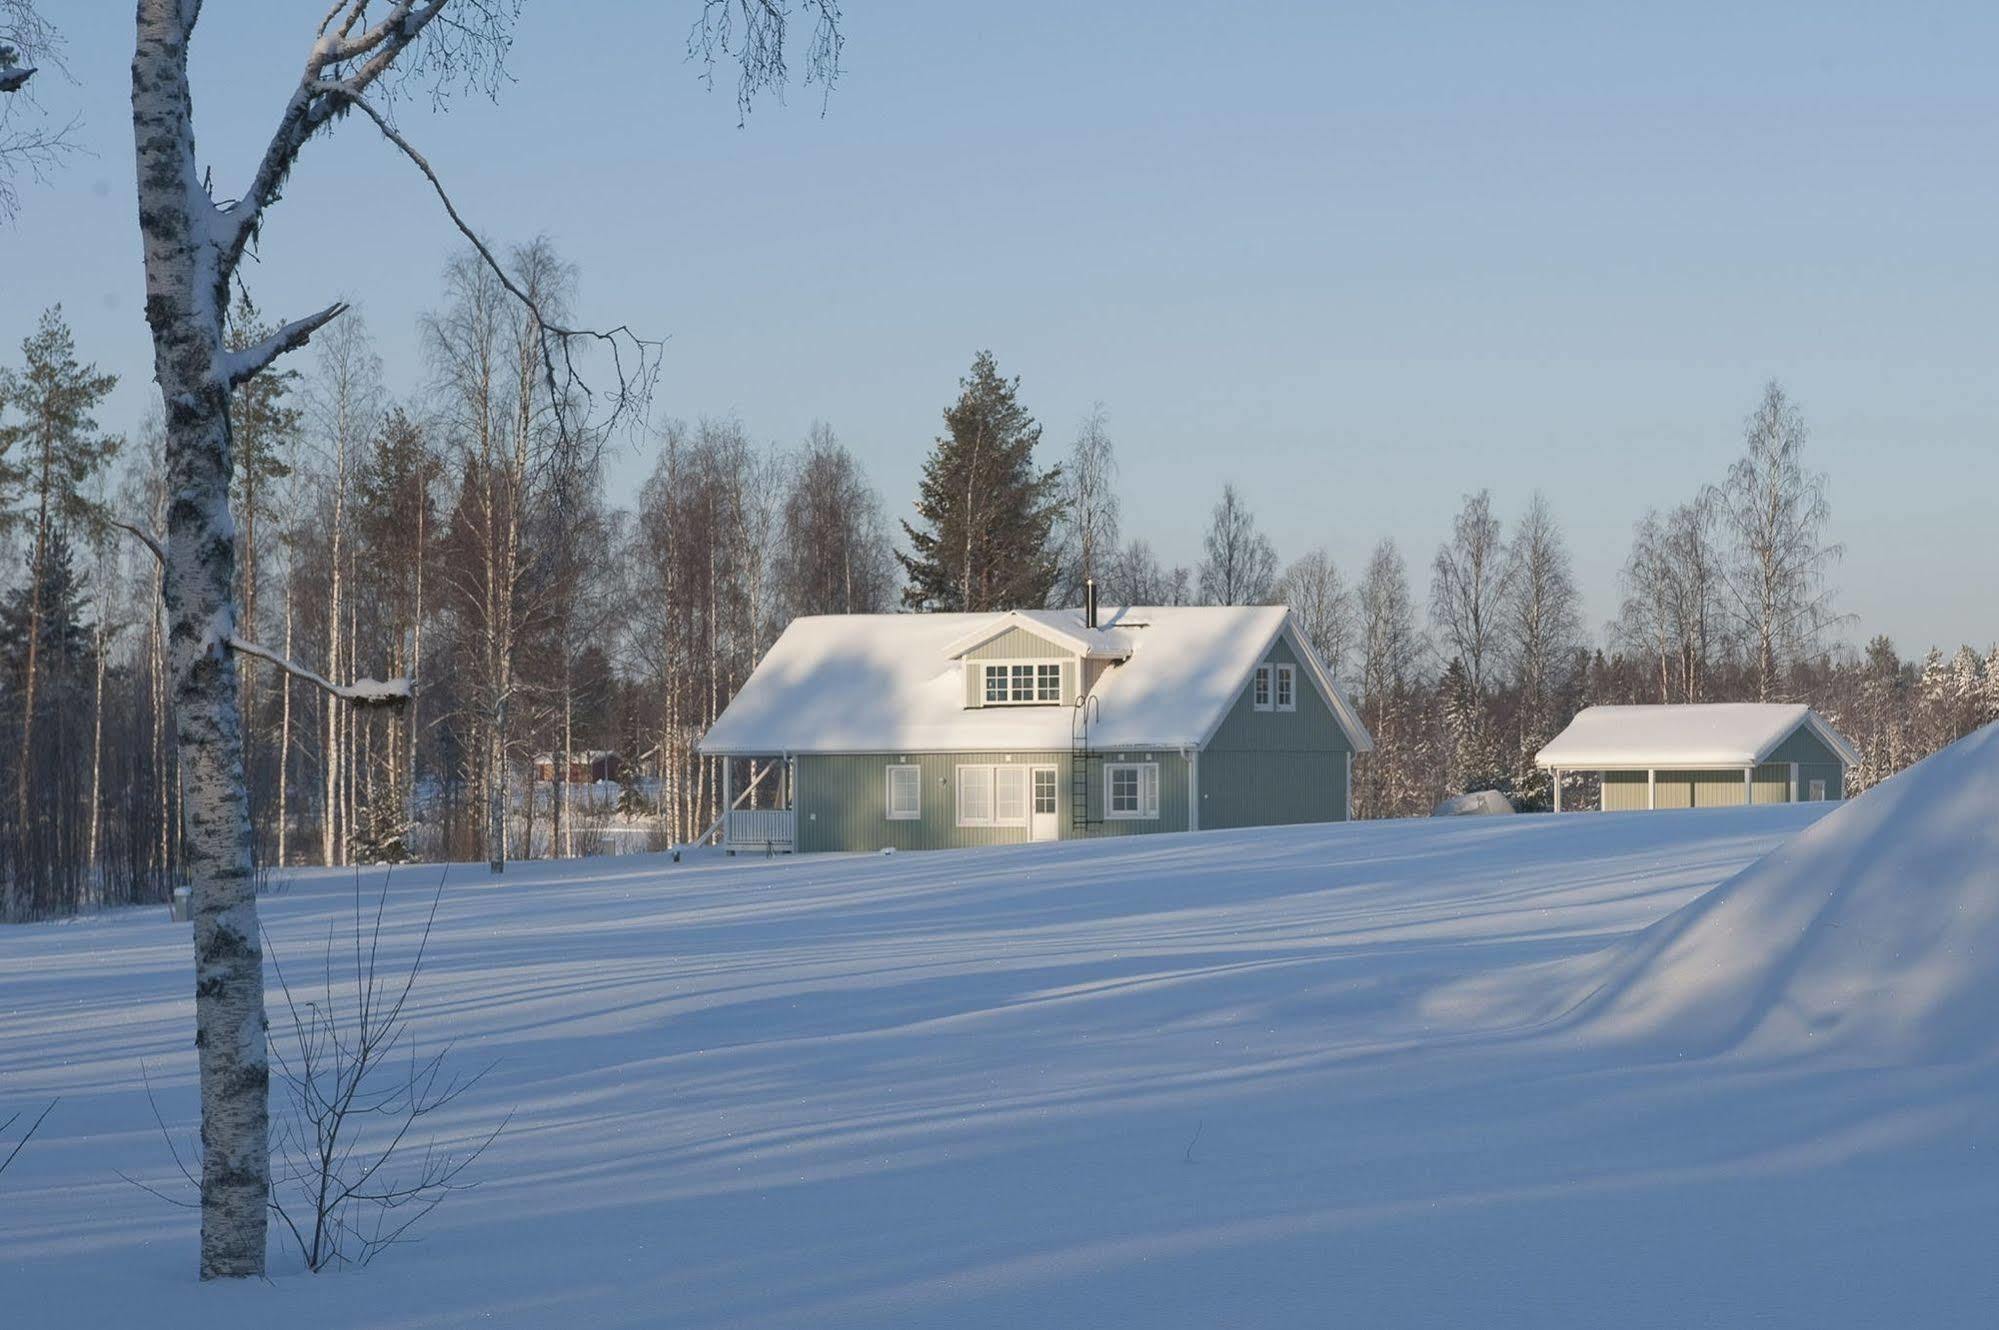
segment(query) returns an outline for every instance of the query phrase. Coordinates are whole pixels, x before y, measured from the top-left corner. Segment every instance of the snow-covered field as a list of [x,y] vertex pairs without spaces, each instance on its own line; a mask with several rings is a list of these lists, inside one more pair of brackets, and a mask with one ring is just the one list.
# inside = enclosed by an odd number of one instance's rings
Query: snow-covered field
[[[1825,807],[1363,824],[888,857],[669,862],[653,856],[451,872],[414,1010],[423,1037],[455,1040],[461,1065],[499,1062],[443,1127],[469,1139],[514,1116],[475,1172],[483,1180],[365,1271],[310,1277],[279,1253],[269,1284],[197,1286],[194,1218],[119,1180],[119,1169],[167,1187],[175,1178],[140,1081],[143,1063],[170,1126],[195,1120],[186,929],[149,910],[0,932],[0,1113],[62,1096],[43,1133],[0,1182],[0,1325],[30,1327],[789,1326],[1989,1326],[1999,1314],[1999,1100],[1988,1060],[1874,1042],[1815,1051],[1803,1035],[1730,1043],[1702,1008],[1698,1040],[1676,1047],[1673,993],[1702,980],[1702,929],[1777,953],[1786,945],[1699,920],[1633,936],[1811,826]],[[308,971],[352,907],[352,879],[307,874],[264,904],[276,952]],[[406,870],[391,887],[392,965],[406,960],[438,872]],[[1788,971],[1730,975],[1749,1001],[1786,1002]]]

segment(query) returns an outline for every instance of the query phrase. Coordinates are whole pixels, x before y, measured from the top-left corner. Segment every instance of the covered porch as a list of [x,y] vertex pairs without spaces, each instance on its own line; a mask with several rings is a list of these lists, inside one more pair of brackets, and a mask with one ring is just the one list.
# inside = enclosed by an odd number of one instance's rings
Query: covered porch
[[765,756],[728,755],[721,759],[721,791],[724,811],[702,837],[703,842],[713,838],[727,853],[752,852],[768,854],[792,852],[795,847],[796,811],[796,762],[788,753]]

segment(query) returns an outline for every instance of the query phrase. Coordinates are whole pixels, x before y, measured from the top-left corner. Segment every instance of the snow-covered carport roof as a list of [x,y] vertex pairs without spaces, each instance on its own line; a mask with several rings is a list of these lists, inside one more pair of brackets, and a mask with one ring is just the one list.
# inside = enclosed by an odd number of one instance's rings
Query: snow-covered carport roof
[[1596,706],[1581,710],[1565,730],[1540,750],[1535,763],[1543,769],[1614,770],[1731,768],[1758,765],[1802,727],[1807,728],[1848,765],[1858,764],[1861,755],[1829,723],[1802,704],[1752,703]]

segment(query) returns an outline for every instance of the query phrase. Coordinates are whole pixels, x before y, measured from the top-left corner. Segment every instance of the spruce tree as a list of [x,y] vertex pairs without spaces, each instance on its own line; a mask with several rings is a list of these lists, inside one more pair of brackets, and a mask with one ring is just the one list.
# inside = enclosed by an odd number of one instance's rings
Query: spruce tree
[[916,506],[921,526],[903,522],[912,550],[896,555],[909,576],[903,600],[912,609],[982,612],[1044,605],[1058,568],[1049,537],[1058,510],[1060,469],[1038,470],[1033,454],[1041,429],[1017,400],[1018,379],[1003,379],[990,352],[981,351],[961,385],[961,396],[944,414],[946,433],[937,439],[926,465]]

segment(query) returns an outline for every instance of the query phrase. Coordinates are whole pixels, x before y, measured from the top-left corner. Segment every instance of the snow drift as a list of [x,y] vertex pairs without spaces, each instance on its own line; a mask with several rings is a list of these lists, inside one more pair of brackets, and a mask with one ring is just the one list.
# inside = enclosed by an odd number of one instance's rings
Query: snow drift
[[1999,1048],[1999,724],[1972,734],[1847,804],[1714,890],[1634,937],[1575,1015],[1578,1028],[1591,1040],[1649,1044],[1676,1056],[1736,1049],[1782,1056],[1829,1048],[1871,1059],[1918,1061],[1988,1057]]

